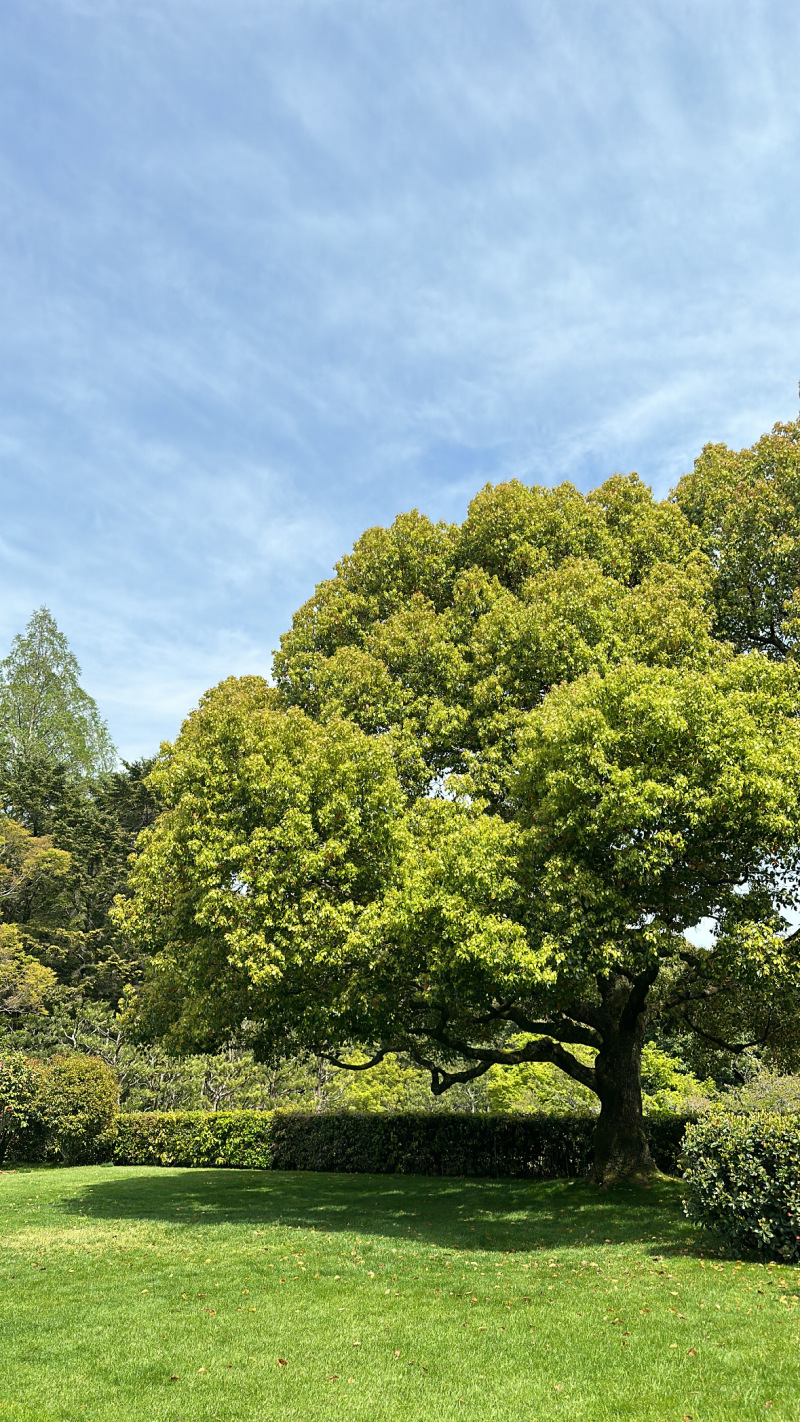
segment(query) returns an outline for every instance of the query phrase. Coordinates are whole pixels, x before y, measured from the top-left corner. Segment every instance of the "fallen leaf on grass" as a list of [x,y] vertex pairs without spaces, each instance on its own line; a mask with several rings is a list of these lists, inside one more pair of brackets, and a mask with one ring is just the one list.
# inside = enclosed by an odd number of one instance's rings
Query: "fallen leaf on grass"
[[394,1356],[397,1358],[401,1357],[400,1356],[400,1350],[394,1350]]
[[697,1350],[693,1347],[687,1351],[687,1356],[697,1356]]
[[179,1380],[179,1375],[171,1375],[170,1379],[168,1380],[173,1381]]
[[281,1366],[287,1366],[287,1360],[286,1360],[282,1358],[278,1358],[278,1364]]
[[334,1375],[329,1376],[328,1380],[331,1381],[335,1381],[339,1380],[339,1375],[334,1374]]

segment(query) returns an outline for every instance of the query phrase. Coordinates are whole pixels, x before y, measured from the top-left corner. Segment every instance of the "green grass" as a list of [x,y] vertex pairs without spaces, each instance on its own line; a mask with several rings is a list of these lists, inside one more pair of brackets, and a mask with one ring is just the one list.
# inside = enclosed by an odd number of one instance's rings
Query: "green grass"
[[800,1418],[800,1272],[722,1259],[701,1251],[681,1214],[679,1185],[662,1180],[649,1191],[598,1192],[579,1182],[528,1182],[102,1167],[56,1170],[20,1167],[0,1176],[0,1422],[175,1422],[363,1419],[367,1422],[530,1421],[555,1418],[593,1422],[738,1422],[742,1419]]

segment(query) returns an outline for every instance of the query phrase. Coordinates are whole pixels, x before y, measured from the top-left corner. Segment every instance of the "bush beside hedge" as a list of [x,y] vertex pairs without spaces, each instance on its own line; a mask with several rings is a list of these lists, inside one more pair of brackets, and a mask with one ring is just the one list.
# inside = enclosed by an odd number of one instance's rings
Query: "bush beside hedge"
[[107,1160],[112,1147],[119,1104],[119,1086],[115,1072],[100,1058],[78,1053],[55,1055],[43,1064],[35,1106],[44,1135],[45,1157],[70,1164]]
[[[228,1112],[138,1113],[118,1116],[113,1158],[116,1163],[373,1173],[560,1178],[586,1174],[591,1161],[594,1120],[580,1116],[556,1117],[422,1114],[334,1113],[315,1114],[232,1111]],[[646,1125],[654,1158],[661,1169],[674,1173],[687,1118],[681,1116],[650,1119]]]
[[710,1115],[691,1125],[687,1131],[681,1161],[689,1192],[685,1204],[686,1214],[712,1232],[723,1244],[737,1252],[754,1251],[764,1256],[790,1262],[800,1261],[800,1119],[763,1113],[753,1117]]
[[75,1164],[107,1160],[111,1151],[119,1102],[119,1085],[114,1071],[99,1058],[82,1054],[57,1054],[43,1062],[16,1052],[9,1052],[0,1058],[0,1159],[59,1160],[64,1163]]

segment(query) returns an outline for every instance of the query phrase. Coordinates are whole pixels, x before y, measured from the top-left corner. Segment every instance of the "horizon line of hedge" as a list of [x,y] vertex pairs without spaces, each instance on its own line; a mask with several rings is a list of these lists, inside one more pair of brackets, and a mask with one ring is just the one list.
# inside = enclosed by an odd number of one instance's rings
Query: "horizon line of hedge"
[[[283,1170],[336,1171],[347,1173],[563,1178],[585,1175],[591,1166],[596,1119],[578,1115],[554,1116],[409,1113],[306,1112],[236,1110],[220,1111],[125,1113],[116,1117],[113,1145],[106,1158],[123,1165],[192,1166]],[[669,1173],[675,1173],[684,1133],[694,1116],[646,1117],[645,1129],[656,1166]]]

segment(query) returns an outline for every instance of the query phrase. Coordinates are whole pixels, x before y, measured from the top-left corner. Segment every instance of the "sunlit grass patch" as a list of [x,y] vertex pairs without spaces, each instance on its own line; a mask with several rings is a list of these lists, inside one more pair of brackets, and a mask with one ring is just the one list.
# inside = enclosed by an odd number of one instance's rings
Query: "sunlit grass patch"
[[362,1418],[367,1422],[423,1422],[454,1417],[519,1422],[552,1416],[589,1422],[628,1418],[641,1422],[732,1422],[764,1416],[795,1418],[800,1390],[800,1273],[795,1269],[722,1259],[702,1250],[681,1212],[679,1185],[661,1180],[648,1191],[598,1192],[580,1182],[528,1182],[98,1167],[69,1170],[19,1170],[1,1177],[0,1325],[3,1341],[0,1406],[2,1418],[182,1422]]

